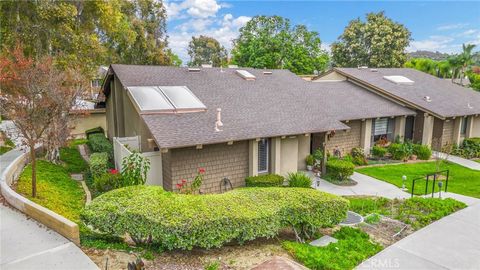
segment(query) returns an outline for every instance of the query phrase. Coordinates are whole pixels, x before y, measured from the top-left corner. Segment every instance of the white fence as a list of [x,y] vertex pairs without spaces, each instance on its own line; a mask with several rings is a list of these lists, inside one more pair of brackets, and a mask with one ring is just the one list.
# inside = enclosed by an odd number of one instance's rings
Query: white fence
[[[132,153],[131,151],[140,151],[140,139],[137,135],[136,137],[114,137],[113,140],[114,152],[115,166],[117,170],[122,171],[122,161],[124,157],[128,156]],[[146,184],[151,185],[156,185],[163,186],[162,161],[161,156],[161,152],[145,152],[141,153],[142,155],[150,160],[150,169],[147,175],[147,179]]]

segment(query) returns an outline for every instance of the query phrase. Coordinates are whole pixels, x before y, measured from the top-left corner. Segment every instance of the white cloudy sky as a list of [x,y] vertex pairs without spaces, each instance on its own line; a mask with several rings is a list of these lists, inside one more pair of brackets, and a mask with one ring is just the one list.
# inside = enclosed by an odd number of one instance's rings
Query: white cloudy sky
[[319,32],[323,48],[329,50],[329,45],[336,40],[350,20],[360,17],[364,18],[366,13],[384,11],[388,17],[405,25],[412,33],[412,39],[408,51],[424,50],[454,53],[461,51],[462,43],[472,43],[480,46],[480,1],[470,1],[466,2],[456,1],[334,1],[311,0],[307,1],[283,0],[164,0],[167,8],[168,17],[167,28],[169,39],[169,45],[173,50],[186,63],[189,59],[187,52],[188,43],[192,36],[205,35],[215,38],[228,49],[232,48],[232,40],[237,37],[239,28],[246,24],[249,19],[256,15],[279,15],[290,19],[293,24],[304,24],[311,30]]

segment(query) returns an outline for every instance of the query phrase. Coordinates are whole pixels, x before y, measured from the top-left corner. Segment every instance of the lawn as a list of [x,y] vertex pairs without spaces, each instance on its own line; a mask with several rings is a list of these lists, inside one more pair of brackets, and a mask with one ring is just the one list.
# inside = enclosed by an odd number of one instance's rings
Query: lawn
[[31,200],[77,223],[80,221],[79,215],[84,206],[84,192],[80,184],[74,180],[71,179],[68,171],[65,167],[48,162],[44,160],[38,160],[37,165],[37,197],[32,198],[31,193],[32,186],[31,181],[31,167],[29,164],[22,173],[18,181],[17,192]]
[[74,140],[70,142],[68,147],[62,147],[60,150],[60,160],[64,163],[65,167],[69,173],[81,173],[85,172],[88,168],[88,164],[82,157],[77,147],[77,145],[86,143],[86,140]]
[[[421,177],[434,172],[436,167],[435,162],[423,162],[425,163],[420,163],[396,165],[389,165],[374,167],[361,168],[356,170],[358,172],[390,183],[400,187],[402,186],[402,176],[405,175],[407,176],[406,186],[411,193],[412,181],[414,178]],[[442,162],[440,166],[441,170],[449,169],[450,171],[448,187],[448,191],[472,197],[480,198],[480,171],[472,170],[456,164],[446,162]],[[425,190],[425,181],[417,181],[415,184],[415,194],[424,194]],[[428,189],[428,193],[430,193],[432,188],[432,183],[430,183]],[[438,191],[437,185],[434,190]]]

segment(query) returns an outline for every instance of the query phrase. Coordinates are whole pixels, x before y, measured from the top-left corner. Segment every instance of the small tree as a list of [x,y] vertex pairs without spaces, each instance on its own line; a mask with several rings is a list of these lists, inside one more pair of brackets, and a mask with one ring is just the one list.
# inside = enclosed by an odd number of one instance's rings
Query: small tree
[[140,185],[144,185],[147,179],[147,174],[150,168],[150,161],[148,158],[144,157],[138,152],[134,152],[128,156],[127,156],[122,159],[122,169],[121,174],[124,182],[123,186]]
[[65,103],[71,105],[68,101],[72,98],[69,91],[70,84],[64,72],[60,70],[53,65],[53,59],[49,57],[40,58],[38,61],[24,56],[22,46],[17,46],[15,50],[9,54],[0,57],[0,82],[1,86],[0,93],[0,113],[13,121],[20,133],[24,145],[28,146],[30,150],[32,173],[32,197],[36,197],[36,163],[35,146],[40,143],[45,143],[58,138],[50,136],[47,131],[52,129],[57,117],[67,118],[67,116],[63,115]]

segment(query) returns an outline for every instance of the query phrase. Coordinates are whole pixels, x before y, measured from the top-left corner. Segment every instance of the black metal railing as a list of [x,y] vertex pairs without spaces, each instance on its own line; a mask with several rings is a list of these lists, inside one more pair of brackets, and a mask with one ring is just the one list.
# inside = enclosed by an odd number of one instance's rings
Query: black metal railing
[[[421,180],[425,180],[426,184],[425,185],[425,194],[423,195],[427,195],[428,193],[429,182],[431,181],[430,177],[433,177],[432,190],[432,198],[433,198],[435,191],[435,183],[438,181],[442,181],[437,179],[437,176],[441,175],[446,172],[445,187],[444,192],[447,192],[448,187],[449,173],[449,169],[445,170],[439,171],[420,177],[416,178],[412,180],[412,184],[411,197],[415,196],[414,195],[414,190],[416,181]],[[440,190],[441,192],[441,186],[440,188],[439,186]]]

